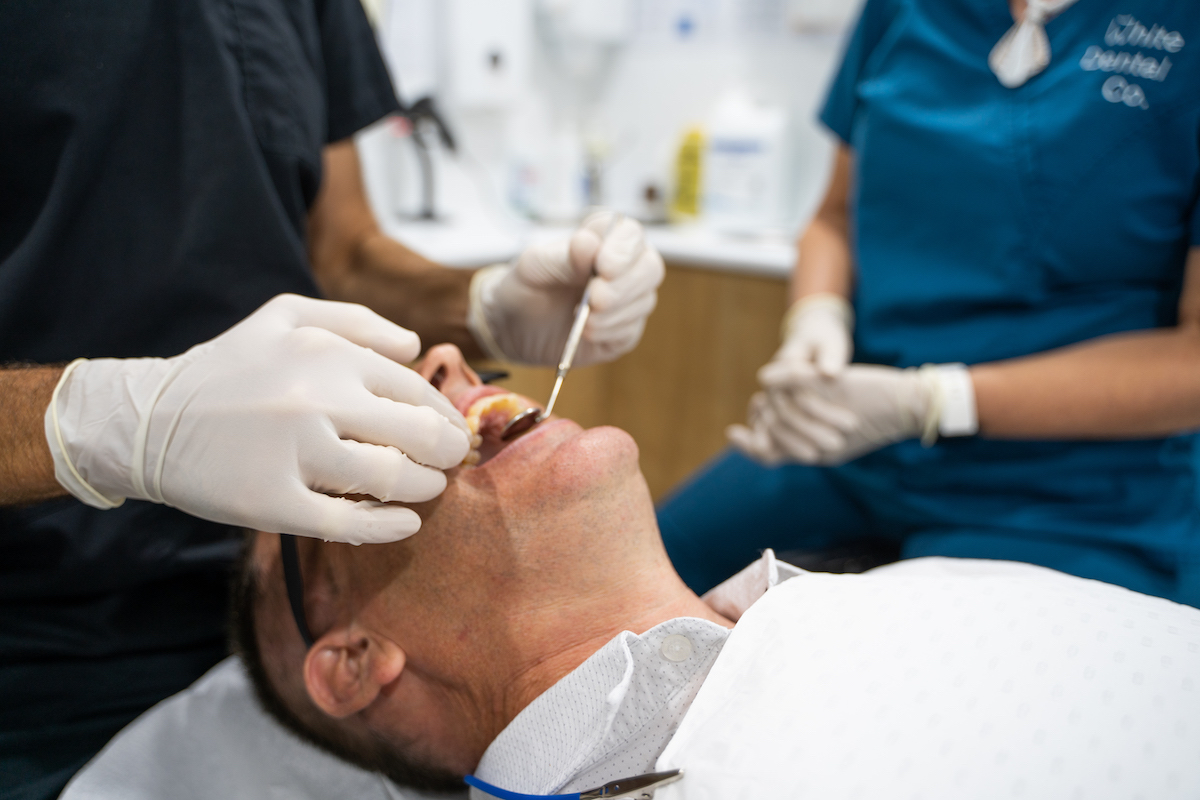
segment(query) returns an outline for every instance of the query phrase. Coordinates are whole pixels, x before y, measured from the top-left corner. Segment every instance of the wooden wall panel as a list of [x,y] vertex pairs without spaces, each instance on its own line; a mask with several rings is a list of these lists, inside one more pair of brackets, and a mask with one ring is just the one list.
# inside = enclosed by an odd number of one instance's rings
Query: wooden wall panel
[[[659,305],[648,324],[642,343],[635,351],[611,364],[574,370],[564,386],[556,411],[588,427],[611,423],[629,432],[639,444],[642,469],[657,500],[725,446],[725,426],[744,419],[747,402],[756,388],[755,372],[772,356],[779,344],[779,325],[788,303],[785,281],[668,265],[667,275],[659,294]],[[508,366],[513,377],[501,384],[544,403],[553,384],[554,370]]]

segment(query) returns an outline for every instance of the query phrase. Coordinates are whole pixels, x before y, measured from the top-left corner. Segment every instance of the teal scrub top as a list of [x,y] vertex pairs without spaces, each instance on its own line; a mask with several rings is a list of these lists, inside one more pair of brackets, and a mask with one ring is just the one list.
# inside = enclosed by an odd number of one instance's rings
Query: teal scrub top
[[[986,64],[991,50],[1013,23],[1006,0],[869,0],[822,114],[822,121],[854,151],[857,167],[852,199],[857,361],[902,367],[947,362],[982,363],[1045,351],[1106,335],[1175,325],[1188,248],[1200,244],[1200,3],[1171,0],[1081,0],[1045,26],[1054,55],[1047,69],[1016,89],[1004,88]],[[1150,440],[1102,442],[1023,442],[951,439],[927,449],[916,442],[897,444],[834,471],[878,515],[910,526],[907,555],[937,554],[1054,562],[1053,550],[1091,542],[1173,572],[1183,561],[1200,568],[1200,532],[1192,435]],[[1200,587],[1174,587],[1186,596]]]

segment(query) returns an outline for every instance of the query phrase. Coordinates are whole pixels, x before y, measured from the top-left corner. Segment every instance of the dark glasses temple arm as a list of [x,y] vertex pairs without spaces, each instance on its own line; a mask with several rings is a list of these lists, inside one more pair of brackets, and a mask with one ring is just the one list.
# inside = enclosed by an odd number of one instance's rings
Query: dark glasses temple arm
[[304,609],[304,599],[302,576],[300,571],[297,542],[295,536],[287,534],[280,534],[282,563],[287,593],[292,613],[301,636],[309,649],[314,645],[314,640],[308,626]]

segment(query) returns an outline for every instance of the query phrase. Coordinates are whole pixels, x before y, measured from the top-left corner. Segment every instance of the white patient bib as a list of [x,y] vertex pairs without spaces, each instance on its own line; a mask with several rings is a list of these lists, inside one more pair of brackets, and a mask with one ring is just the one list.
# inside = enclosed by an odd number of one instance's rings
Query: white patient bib
[[1035,567],[1004,575],[983,563],[924,558],[916,571],[889,568],[859,576],[809,574],[774,587],[740,619],[677,733],[656,764],[658,769],[684,768],[685,779],[658,791],[657,800],[744,800],[868,798],[1133,798],[1194,800],[1200,796],[1200,610]]
[[1051,52],[1049,41],[1044,28],[1044,23],[1074,4],[1078,0],[1029,0],[1022,21],[1015,24],[997,44],[990,54],[989,65],[1005,87],[1014,88],[1021,86],[1030,78],[1044,70],[1050,62]]

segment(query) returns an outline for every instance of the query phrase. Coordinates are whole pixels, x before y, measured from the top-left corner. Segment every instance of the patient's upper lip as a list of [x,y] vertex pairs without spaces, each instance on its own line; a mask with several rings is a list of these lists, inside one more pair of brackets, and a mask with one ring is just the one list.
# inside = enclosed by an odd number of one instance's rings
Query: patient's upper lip
[[454,402],[455,407],[465,416],[476,401],[484,397],[494,395],[507,393],[505,390],[495,386],[481,385],[483,386],[474,387],[462,393]]

